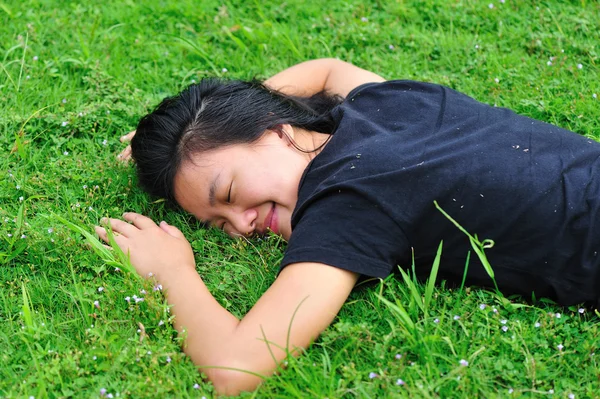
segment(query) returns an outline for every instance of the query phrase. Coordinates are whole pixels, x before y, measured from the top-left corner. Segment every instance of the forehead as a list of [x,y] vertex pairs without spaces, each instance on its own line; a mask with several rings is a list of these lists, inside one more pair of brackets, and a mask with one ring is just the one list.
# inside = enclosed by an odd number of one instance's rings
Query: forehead
[[211,216],[207,213],[210,208],[209,198],[210,190],[215,191],[214,183],[216,178],[221,174],[220,168],[213,162],[209,162],[205,159],[201,163],[188,161],[184,161],[175,176],[174,181],[174,189],[175,199],[180,206],[185,210],[193,214],[200,220],[207,220]]

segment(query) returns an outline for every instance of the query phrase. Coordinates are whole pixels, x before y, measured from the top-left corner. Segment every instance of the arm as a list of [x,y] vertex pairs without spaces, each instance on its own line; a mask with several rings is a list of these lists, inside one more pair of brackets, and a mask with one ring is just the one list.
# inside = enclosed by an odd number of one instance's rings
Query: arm
[[382,82],[386,80],[372,72],[363,69],[337,59],[328,58],[308,61],[295,65],[278,73],[264,82],[268,86],[289,95],[305,96],[309,96],[324,90],[344,97],[354,88],[364,83],[375,82]]
[[[298,348],[306,348],[332,321],[347,298],[358,278],[357,274],[323,264],[313,263],[294,264],[286,267],[272,285],[244,318],[240,321],[219,305],[212,296],[195,270],[193,254],[189,245],[179,230],[162,222],[159,226],[144,216],[130,213],[123,216],[135,225],[115,219],[110,220],[112,229],[120,234],[114,237],[123,251],[130,251],[131,262],[143,277],[152,271],[163,286],[175,317],[175,326],[181,333],[185,328],[184,350],[213,383],[218,393],[231,395],[246,390],[254,390],[263,379],[255,374],[268,377],[287,356],[285,348],[295,355],[299,354]],[[97,228],[99,236],[107,242],[106,230]]]

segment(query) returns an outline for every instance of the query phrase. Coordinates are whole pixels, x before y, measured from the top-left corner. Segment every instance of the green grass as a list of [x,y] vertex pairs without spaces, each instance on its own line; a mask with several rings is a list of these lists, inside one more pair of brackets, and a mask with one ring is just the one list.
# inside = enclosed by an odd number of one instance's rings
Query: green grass
[[[599,79],[600,7],[596,1],[382,1],[280,2],[152,1],[0,1],[0,398],[99,397],[102,387],[116,397],[211,397],[213,390],[182,353],[164,300],[151,284],[115,268],[114,260],[98,255],[82,236],[66,227],[61,218],[91,231],[102,216],[119,216],[125,210],[141,212],[181,228],[195,250],[199,273],[220,303],[237,316],[242,316],[273,281],[285,244],[276,238],[259,241],[233,241],[216,231],[205,231],[189,216],[152,201],[137,188],[133,168],[117,164],[115,156],[122,147],[117,138],[135,127],[138,119],[162,98],[205,76],[264,78],[299,61],[321,57],[339,57],[387,77],[439,82],[487,102],[600,139]],[[287,369],[244,397],[276,398],[483,397],[600,397],[600,367],[594,354],[600,346],[598,317],[541,301],[531,306],[516,297],[508,300],[491,292],[474,289],[452,290],[439,285],[431,292],[424,286],[392,278],[354,292],[334,323],[302,357],[288,360]],[[146,298],[142,303],[125,302],[134,295]],[[425,307],[420,297],[432,295]]]

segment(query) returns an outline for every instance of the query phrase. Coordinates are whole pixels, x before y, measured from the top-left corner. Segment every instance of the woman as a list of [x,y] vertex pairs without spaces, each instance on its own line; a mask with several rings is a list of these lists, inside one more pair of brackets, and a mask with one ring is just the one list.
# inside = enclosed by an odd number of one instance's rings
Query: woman
[[[270,230],[289,241],[278,278],[242,320],[235,318],[215,301],[195,270],[192,249],[178,228],[130,212],[109,221],[121,249],[130,251],[132,264],[143,277],[151,273],[164,287],[179,330],[187,329],[185,350],[221,393],[232,394],[255,388],[286,357],[286,348],[294,353],[308,346],[332,321],[360,277],[386,277],[398,267],[409,267],[414,260],[418,276],[427,276],[441,240],[444,244],[439,277],[450,282],[461,281],[470,244],[468,238],[434,206],[434,201],[469,231],[496,242],[486,253],[495,271],[497,284],[503,291],[554,298],[562,304],[597,301],[599,236],[595,227],[600,198],[596,174],[600,152],[599,144],[568,131],[480,103],[450,89],[436,85],[405,81],[387,81],[374,74],[335,59],[307,61],[277,74],[262,84],[206,80],[161,103],[155,111],[142,119],[131,143],[141,185],[150,193],[170,199],[201,220],[222,229],[232,236],[263,234]],[[467,277],[471,284],[489,285],[493,282],[479,262],[471,260]],[[97,226],[98,235],[107,242],[106,230]]]

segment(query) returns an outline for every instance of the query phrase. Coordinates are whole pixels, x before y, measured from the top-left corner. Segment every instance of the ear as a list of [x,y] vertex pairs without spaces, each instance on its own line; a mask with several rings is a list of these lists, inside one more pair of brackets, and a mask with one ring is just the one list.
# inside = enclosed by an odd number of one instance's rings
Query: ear
[[293,127],[289,124],[281,124],[276,131],[279,137],[285,141],[288,146],[292,146],[294,143],[294,132],[295,134]]

